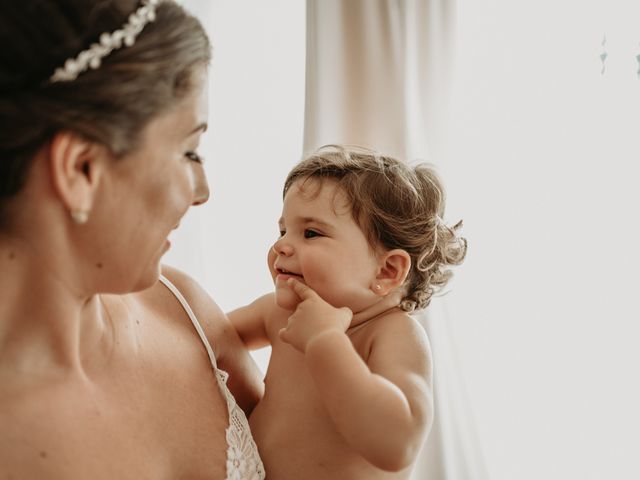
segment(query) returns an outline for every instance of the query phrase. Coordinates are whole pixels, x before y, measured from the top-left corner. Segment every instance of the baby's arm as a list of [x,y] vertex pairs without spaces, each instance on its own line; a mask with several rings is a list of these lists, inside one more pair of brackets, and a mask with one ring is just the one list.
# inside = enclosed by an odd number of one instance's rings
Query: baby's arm
[[433,410],[430,381],[429,357],[426,343],[416,329],[409,328],[400,321],[384,318],[388,322],[392,322],[405,331],[381,332],[376,338],[366,364],[355,350],[347,336],[333,333],[311,341],[305,353],[306,365],[338,430],[353,448],[360,452],[369,462],[385,470],[397,471],[412,463],[421,447],[428,426],[432,421]]
[[[352,447],[371,463],[384,470],[397,471],[409,466],[416,457],[433,418],[430,351],[424,330],[403,312],[390,314],[376,324],[377,331],[366,363],[358,354],[342,328],[335,328],[342,320],[342,309],[335,309],[335,321],[326,327],[311,329],[313,310],[310,306],[304,312],[297,329],[293,316],[282,337],[304,352],[306,365],[317,387],[319,394],[337,429]],[[318,305],[317,325],[331,315],[331,307],[306,286],[300,284],[294,289],[302,291],[301,299],[311,291],[325,305]],[[311,298],[311,304],[318,301]]]
[[227,315],[235,329],[247,348],[252,349],[257,349],[271,344],[267,334],[265,321],[275,304],[274,293],[262,296],[247,306],[241,307],[227,314]]

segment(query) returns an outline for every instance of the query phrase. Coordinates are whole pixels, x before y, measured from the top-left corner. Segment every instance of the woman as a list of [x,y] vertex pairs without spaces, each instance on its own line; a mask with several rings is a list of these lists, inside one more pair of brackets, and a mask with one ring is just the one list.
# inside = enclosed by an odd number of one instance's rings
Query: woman
[[206,126],[206,71],[211,49],[201,25],[173,2],[150,0],[24,0],[0,5],[0,150],[0,426],[0,478],[89,479],[263,478],[263,469],[241,408],[248,414],[261,394],[260,375],[223,313],[198,285],[179,271],[160,267],[160,259],[170,245],[167,238],[190,206],[205,202],[210,194],[196,145]]

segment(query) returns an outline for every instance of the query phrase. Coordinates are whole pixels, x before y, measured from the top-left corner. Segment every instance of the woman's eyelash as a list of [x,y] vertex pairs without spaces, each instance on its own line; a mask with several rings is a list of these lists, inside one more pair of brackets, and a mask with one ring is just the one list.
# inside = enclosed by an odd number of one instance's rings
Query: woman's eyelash
[[192,161],[202,164],[204,163],[204,158],[194,151],[189,151],[185,153],[185,157]]

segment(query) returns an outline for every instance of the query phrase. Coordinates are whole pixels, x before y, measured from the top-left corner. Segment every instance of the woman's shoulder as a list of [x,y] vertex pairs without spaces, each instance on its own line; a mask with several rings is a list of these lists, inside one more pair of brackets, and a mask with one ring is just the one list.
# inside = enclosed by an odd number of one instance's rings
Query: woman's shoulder
[[237,402],[248,416],[262,394],[262,375],[253,361],[226,314],[222,311],[205,290],[191,277],[177,269],[163,265],[162,273],[180,292],[188,302],[214,351],[218,367],[229,374],[228,386]]
[[193,278],[186,273],[174,267],[166,265],[162,265],[162,274],[169,282],[175,286],[189,304],[198,304],[215,303],[199,283]]
[[188,307],[193,313],[197,322],[202,328],[210,344],[218,357],[217,345],[228,330],[233,328],[225,315],[208,293],[195,279],[177,268],[162,265],[162,274],[177,291],[177,296],[168,286],[159,281],[151,287],[128,297],[156,320],[168,322],[187,331],[194,331],[188,316],[187,309],[181,303],[178,296],[182,296]]
[[[193,278],[184,272],[174,267],[162,265],[162,275],[172,284],[183,297],[193,312],[197,320],[209,338],[209,340],[215,340],[217,336],[225,333],[225,331],[232,328],[231,324],[226,316],[206,290]],[[163,288],[169,293],[169,290],[163,285],[158,285],[158,287]]]

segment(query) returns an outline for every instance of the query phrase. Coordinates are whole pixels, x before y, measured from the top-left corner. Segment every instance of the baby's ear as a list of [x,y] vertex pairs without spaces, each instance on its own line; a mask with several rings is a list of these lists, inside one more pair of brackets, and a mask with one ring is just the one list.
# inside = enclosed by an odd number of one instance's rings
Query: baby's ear
[[385,296],[399,287],[403,285],[410,270],[411,266],[411,259],[409,255],[405,250],[399,249],[393,249],[383,254],[380,259],[380,266],[374,283],[370,289],[378,295]]

